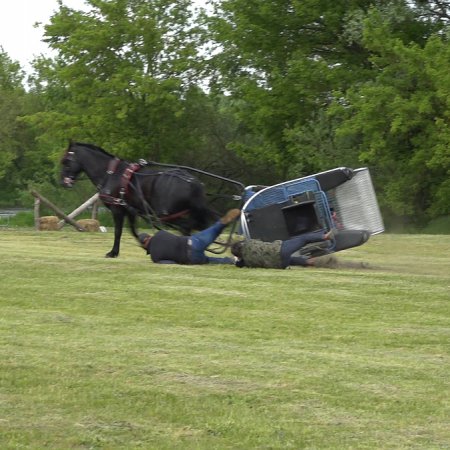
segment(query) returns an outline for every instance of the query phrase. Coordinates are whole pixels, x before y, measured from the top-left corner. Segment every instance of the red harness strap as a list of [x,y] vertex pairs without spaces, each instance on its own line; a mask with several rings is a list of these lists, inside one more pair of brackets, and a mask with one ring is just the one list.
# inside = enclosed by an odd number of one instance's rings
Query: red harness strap
[[168,222],[184,216],[189,214],[190,211],[188,209],[162,217],[159,217],[159,221],[160,220],[163,222]]
[[[115,197],[111,195],[104,193],[100,193],[100,196],[104,202],[108,204],[119,205],[126,205],[124,198],[128,191],[129,185],[132,177],[134,173],[138,171],[142,167],[137,163],[128,164],[123,173],[120,180],[119,197]],[[107,175],[114,175],[121,161],[119,158],[115,158],[110,161],[107,170]]]
[[134,173],[138,171],[141,167],[138,163],[130,163],[126,168],[123,174],[122,173],[121,184],[121,195],[126,195],[128,191],[128,187],[131,179]]

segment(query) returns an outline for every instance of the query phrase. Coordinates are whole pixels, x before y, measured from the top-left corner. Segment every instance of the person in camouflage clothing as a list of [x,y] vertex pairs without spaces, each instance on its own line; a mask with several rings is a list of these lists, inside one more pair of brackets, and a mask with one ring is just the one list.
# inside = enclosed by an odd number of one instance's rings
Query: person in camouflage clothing
[[292,254],[299,250],[309,243],[317,242],[321,242],[333,239],[335,232],[332,230],[327,233],[319,232],[314,232],[306,233],[284,241],[279,240],[272,242],[265,242],[254,239],[248,239],[234,243],[231,248],[231,252],[237,259],[235,266],[240,267],[266,268],[283,269],[289,266],[307,266],[314,265],[314,259],[310,259],[302,256],[292,256]]

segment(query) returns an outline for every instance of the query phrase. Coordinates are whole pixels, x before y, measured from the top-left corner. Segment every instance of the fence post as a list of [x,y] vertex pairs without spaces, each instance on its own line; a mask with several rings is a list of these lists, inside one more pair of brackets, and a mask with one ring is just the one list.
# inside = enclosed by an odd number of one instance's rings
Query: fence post
[[[99,197],[99,193],[96,193],[89,199],[84,203],[69,214],[67,216],[68,218],[73,219],[78,215],[87,209],[91,205],[96,203]],[[65,218],[58,223],[58,229],[61,229],[67,221]]]
[[93,205],[92,210],[92,214],[91,218],[95,220],[97,220],[98,214],[98,212],[100,200],[99,201],[98,197]]
[[40,199],[37,197],[35,197],[34,202],[34,218],[35,230],[38,231],[39,231],[40,225]]
[[33,196],[37,198],[45,204],[54,211],[56,215],[70,224],[79,231],[86,231],[85,228],[76,223],[76,221],[75,221],[69,217],[62,211],[56,206],[47,199],[34,190],[32,190],[31,193]]

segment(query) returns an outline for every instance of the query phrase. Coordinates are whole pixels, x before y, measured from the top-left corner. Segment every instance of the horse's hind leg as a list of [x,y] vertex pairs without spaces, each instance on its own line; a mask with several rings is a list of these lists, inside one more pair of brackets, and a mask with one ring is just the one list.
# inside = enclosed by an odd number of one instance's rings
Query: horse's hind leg
[[124,219],[125,215],[123,211],[115,208],[111,208],[111,210],[113,217],[115,229],[114,230],[114,243],[112,248],[110,252],[105,255],[107,258],[114,258],[119,255],[120,247],[120,242],[122,234]]
[[192,228],[196,229],[201,230],[205,229],[211,225],[220,218],[220,214],[214,212],[205,207],[195,207],[195,206],[191,208],[191,216],[193,220]]
[[128,219],[130,226],[130,228],[131,232],[136,239],[138,239],[138,234],[136,226],[136,222],[137,216],[132,214],[128,214]]

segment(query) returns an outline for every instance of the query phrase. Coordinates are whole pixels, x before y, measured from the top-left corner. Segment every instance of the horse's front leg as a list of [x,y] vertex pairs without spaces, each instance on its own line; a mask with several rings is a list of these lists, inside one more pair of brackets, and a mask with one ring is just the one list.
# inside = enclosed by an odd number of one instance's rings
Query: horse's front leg
[[111,251],[106,254],[105,257],[110,258],[114,258],[119,255],[120,247],[120,242],[122,234],[125,214],[123,210],[118,208],[111,208],[112,213],[114,222],[114,243]]

